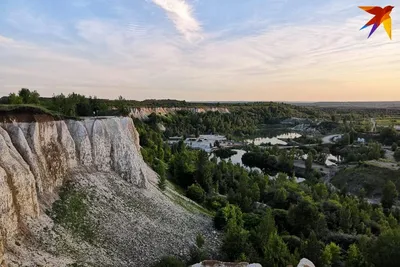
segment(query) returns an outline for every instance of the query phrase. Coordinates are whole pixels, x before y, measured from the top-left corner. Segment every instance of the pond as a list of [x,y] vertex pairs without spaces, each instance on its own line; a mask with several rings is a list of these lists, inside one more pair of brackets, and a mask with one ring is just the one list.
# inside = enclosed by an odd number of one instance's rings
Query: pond
[[[236,154],[226,159],[222,159],[225,160],[227,163],[229,160],[230,159],[233,164],[238,164],[242,167],[248,170],[248,171],[255,170],[260,171],[258,172],[263,173],[262,170],[256,167],[251,168],[246,166],[242,163],[242,157],[246,152],[246,151],[239,149],[233,149],[231,150],[237,152]],[[300,177],[295,177],[296,182],[299,183],[300,183],[306,180],[305,179]],[[268,175],[272,181],[273,180],[276,179],[276,178],[278,174],[273,175],[269,175],[268,173]],[[221,160],[218,156],[217,158],[217,162],[218,164]],[[213,153],[212,153],[210,157],[211,158],[215,156]]]
[[254,145],[258,145],[271,143],[273,145],[288,145],[286,144],[288,143],[283,140],[294,139],[302,136],[301,135],[301,134],[293,132],[285,132],[287,133],[282,133],[272,137],[259,137],[252,139],[248,139],[244,141],[247,143],[254,143]]
[[[250,171],[251,170],[257,170],[261,172],[262,172],[261,169],[257,168],[258,167],[250,168],[246,166],[242,163],[242,157],[246,152],[245,150],[237,149],[231,149],[237,153],[226,159],[222,159],[225,160],[227,163],[230,159],[233,164],[238,164],[242,167]],[[210,159],[214,157],[215,156],[214,153],[211,153]],[[218,164],[221,160],[218,156],[217,158],[217,162]]]

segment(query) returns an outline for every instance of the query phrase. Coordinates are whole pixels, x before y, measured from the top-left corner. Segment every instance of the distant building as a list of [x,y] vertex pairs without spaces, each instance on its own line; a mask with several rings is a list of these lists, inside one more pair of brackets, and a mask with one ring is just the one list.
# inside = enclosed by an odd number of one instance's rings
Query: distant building
[[364,138],[357,138],[356,142],[361,144],[365,144],[365,142],[366,142]]

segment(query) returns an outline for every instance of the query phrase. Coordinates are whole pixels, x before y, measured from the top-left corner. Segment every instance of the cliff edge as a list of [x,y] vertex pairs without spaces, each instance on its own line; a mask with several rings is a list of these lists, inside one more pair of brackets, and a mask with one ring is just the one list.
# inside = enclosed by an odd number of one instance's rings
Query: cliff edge
[[[77,263],[87,266],[146,266],[166,254],[182,256],[189,254],[187,244],[194,241],[197,233],[202,233],[210,240],[216,240],[215,234],[209,231],[212,227],[211,219],[204,215],[191,213],[176,204],[156,188],[157,176],[142,159],[140,152],[139,137],[132,120],[128,118],[86,119],[82,121],[72,120],[52,120],[48,117],[43,121],[0,123],[0,262],[5,266],[40,266],[66,266]],[[86,219],[96,225],[96,237],[94,243],[76,236],[65,224],[54,223],[54,218],[48,215],[55,200],[59,198],[59,190],[67,181],[72,181],[74,192],[79,192],[86,198],[82,203],[90,207]],[[67,201],[65,205],[72,204]]]

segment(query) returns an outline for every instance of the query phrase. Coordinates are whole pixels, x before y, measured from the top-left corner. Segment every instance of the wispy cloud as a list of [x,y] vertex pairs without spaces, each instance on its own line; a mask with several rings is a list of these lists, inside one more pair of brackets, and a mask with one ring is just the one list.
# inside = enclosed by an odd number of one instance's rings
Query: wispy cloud
[[192,6],[188,4],[186,0],[152,0],[153,4],[154,3],[166,11],[169,18],[174,24],[177,30],[182,34],[183,34],[186,39],[191,42],[201,40],[203,36],[202,35],[202,27],[199,21],[195,18],[193,14],[193,10]]
[[[35,39],[22,39],[10,34],[0,35],[0,92],[14,90],[24,87],[36,88],[43,96],[61,92],[68,93],[73,91],[101,97],[115,98],[119,95],[134,99],[157,98],[173,98],[191,100],[328,100],[400,99],[399,87],[400,66],[399,41],[400,29],[394,25],[393,41],[389,41],[383,29],[378,29],[373,38],[367,39],[368,32],[358,30],[369,18],[355,7],[348,9],[345,0],[339,0],[343,5],[337,4],[337,8],[330,12],[327,4],[324,14],[313,15],[311,20],[295,20],[291,17],[284,23],[274,21],[274,17],[239,19],[244,21],[241,28],[238,20],[227,27],[211,28],[212,20],[202,13],[208,26],[206,30],[194,17],[193,10],[184,0],[150,0],[158,5],[146,4],[149,13],[160,7],[168,13],[179,33],[167,31],[165,27],[151,20],[149,15],[102,17],[91,14],[75,20],[69,32],[74,32],[74,42],[66,44],[62,41],[43,44]],[[200,45],[192,45],[186,41],[205,36]],[[317,10],[311,5],[304,8],[304,17]],[[132,13],[133,6],[123,6],[128,14]],[[398,21],[400,17],[395,11],[392,15],[393,21]],[[342,6],[354,13],[339,12]],[[204,12],[198,4],[197,11]],[[169,6],[168,2],[178,4]],[[119,4],[127,3],[121,0]]]

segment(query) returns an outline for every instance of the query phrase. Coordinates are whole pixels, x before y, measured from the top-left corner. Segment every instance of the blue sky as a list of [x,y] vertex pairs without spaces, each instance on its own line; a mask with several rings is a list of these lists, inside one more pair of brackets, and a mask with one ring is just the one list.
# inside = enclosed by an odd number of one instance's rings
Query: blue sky
[[[0,95],[5,95],[25,87],[37,90],[41,95],[50,96],[54,94],[75,92],[113,99],[121,95],[128,99],[169,98],[192,100],[256,100],[293,101],[400,100],[400,15],[394,1],[376,1],[254,0],[57,0],[1,0],[0,5]],[[358,8],[359,5],[396,6],[391,15],[393,22],[393,40],[389,40],[381,26],[368,40],[369,29],[359,30],[372,16]]]

